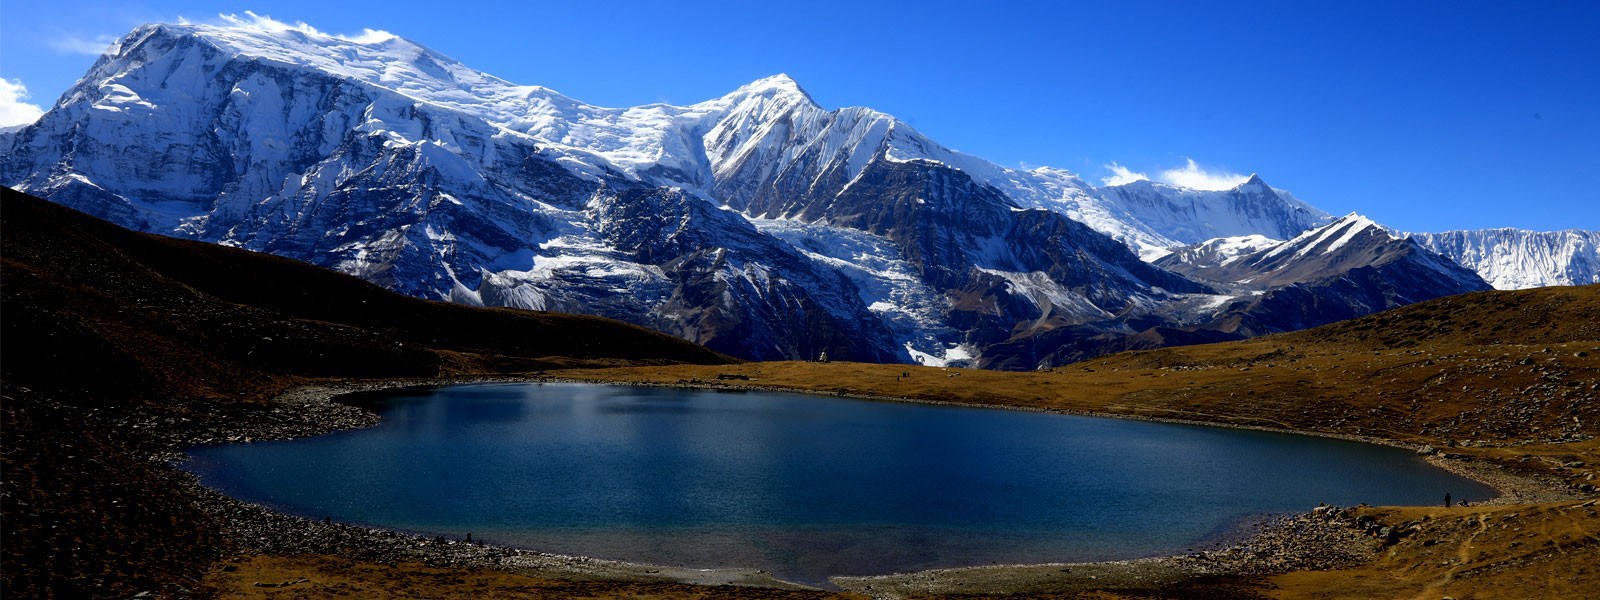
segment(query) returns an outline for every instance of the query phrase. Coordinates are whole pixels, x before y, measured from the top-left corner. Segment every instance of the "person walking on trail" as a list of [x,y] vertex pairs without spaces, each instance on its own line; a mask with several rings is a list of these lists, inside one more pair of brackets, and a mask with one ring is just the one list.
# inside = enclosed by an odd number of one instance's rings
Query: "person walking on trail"
[[1444,499],[1444,506],[1448,509],[1451,505],[1451,494],[1447,492]]

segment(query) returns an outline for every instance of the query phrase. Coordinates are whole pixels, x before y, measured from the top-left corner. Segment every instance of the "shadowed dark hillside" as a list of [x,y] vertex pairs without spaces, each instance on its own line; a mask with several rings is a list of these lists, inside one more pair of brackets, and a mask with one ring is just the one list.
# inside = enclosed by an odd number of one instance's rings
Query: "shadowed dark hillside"
[[[65,386],[86,397],[126,396],[151,392],[186,396],[251,397],[272,392],[261,384],[287,377],[395,377],[540,370],[549,366],[630,362],[715,364],[729,359],[682,340],[602,318],[514,310],[476,308],[400,296],[355,278],[278,257],[201,243],[136,233],[8,189],[3,207],[6,379],[38,390]],[[84,374],[84,360],[101,367]]]
[[267,399],[290,386],[326,378],[393,378],[529,372],[548,368],[672,363],[721,364],[731,360],[683,340],[602,318],[454,305],[400,296],[357,279],[290,260],[240,250],[132,232],[7,188],[0,204],[0,375],[3,379],[4,596],[13,597],[129,596],[139,591],[197,592],[198,577],[229,543],[181,491],[170,469],[141,457],[164,448],[151,429],[213,424],[271,413]]

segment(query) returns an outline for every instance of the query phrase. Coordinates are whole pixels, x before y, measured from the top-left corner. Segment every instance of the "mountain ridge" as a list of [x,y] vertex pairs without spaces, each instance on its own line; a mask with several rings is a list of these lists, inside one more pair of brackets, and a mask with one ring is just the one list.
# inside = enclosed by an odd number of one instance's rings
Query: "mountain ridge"
[[[516,86],[396,36],[357,41],[307,32],[199,25],[148,25],[129,33],[37,124],[0,136],[0,181],[126,226],[305,259],[418,297],[597,314],[655,328],[749,359],[810,358],[1031,366],[1012,357],[984,357],[984,348],[1049,332],[1073,332],[1086,355],[1120,349],[1122,339],[1157,327],[1202,327],[1229,298],[1212,287],[1143,262],[1135,250],[1223,231],[1268,230],[1287,238],[1324,221],[1326,215],[1253,177],[1230,190],[1209,193],[1137,181],[1122,188],[1138,201],[1114,202],[1075,175],[1058,169],[1012,170],[942,146],[891,115],[865,108],[823,109],[786,75],[763,78],[726,95],[689,106],[595,107],[539,86]],[[874,254],[844,256],[830,245],[848,239],[849,247]],[[1319,320],[1313,313],[1291,324],[1261,324],[1265,332]],[[1346,290],[1396,302],[1411,297]],[[1391,285],[1380,276],[1357,287]]]

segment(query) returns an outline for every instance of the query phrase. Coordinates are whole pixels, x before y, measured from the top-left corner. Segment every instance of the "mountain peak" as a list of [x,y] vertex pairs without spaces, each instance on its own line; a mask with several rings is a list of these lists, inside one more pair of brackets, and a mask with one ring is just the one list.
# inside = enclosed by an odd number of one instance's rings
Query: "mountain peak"
[[[1352,211],[1336,220],[1334,224],[1345,223],[1352,223],[1360,227],[1377,226],[1376,222],[1369,218],[1357,212]],[[1329,224],[1330,228],[1333,224]]]
[[1369,230],[1375,231],[1384,239],[1395,239],[1389,230],[1371,219],[1356,212],[1350,212],[1322,229],[1330,232],[1341,231],[1344,239],[1348,239],[1362,232]]
[[1258,174],[1252,173],[1246,180],[1234,188],[1240,190],[1259,189],[1270,190],[1271,188],[1260,178]]
[[325,32],[303,22],[288,23],[246,11],[243,15],[221,15],[217,21],[203,22],[151,23],[136,28],[110,47],[109,52],[114,55],[145,42],[181,38],[201,39],[208,45],[235,57],[269,60],[286,65],[317,69],[336,74],[347,75],[374,83],[383,83],[383,72],[397,63],[414,67],[412,76],[451,79],[444,71],[472,71],[458,62],[410,40],[386,31],[366,29],[352,35]]
[[801,99],[808,103],[816,104],[809,95],[792,77],[785,73],[781,73],[762,78],[740,87],[729,96],[753,96],[757,95],[775,98],[780,97],[789,97]]
[[[181,71],[185,73],[216,72],[227,61],[248,61],[295,73],[314,72],[350,81],[442,109],[467,114],[493,124],[526,133],[548,124],[564,111],[578,110],[579,103],[541,86],[518,85],[471,68],[454,59],[401,36],[369,29],[353,34],[329,33],[302,22],[288,23],[247,12],[243,16],[223,15],[216,21],[147,24],[137,28],[109,48],[106,63],[96,67],[79,86],[92,90],[107,82],[119,82],[125,74],[172,52],[170,60],[193,60],[205,67]],[[165,94],[166,85],[140,93],[145,97]],[[188,97],[174,88],[173,102],[188,101]],[[199,44],[173,43],[181,40],[194,40]]]
[[748,88],[755,88],[759,89],[774,88],[799,91],[800,89],[799,83],[786,73],[779,73],[774,75],[755,80],[743,87]]
[[387,31],[364,29],[358,34],[339,34],[320,30],[304,22],[289,23],[246,10],[243,15],[229,14],[219,15],[220,22],[206,23],[193,23],[181,20],[176,26],[197,33],[216,33],[224,31],[270,36],[281,36],[303,41],[344,42],[367,45],[381,44],[401,38]]

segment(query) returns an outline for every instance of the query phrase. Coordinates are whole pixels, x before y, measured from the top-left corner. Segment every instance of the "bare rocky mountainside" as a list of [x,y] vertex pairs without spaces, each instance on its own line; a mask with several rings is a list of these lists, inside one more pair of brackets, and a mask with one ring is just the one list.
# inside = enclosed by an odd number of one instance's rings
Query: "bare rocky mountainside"
[[891,116],[866,108],[824,109],[786,75],[759,80],[719,98],[687,106],[596,107],[541,87],[508,83],[402,38],[362,41],[236,24],[144,25],[122,38],[36,124],[0,133],[0,183],[133,229],[266,252],[327,267],[411,296],[462,303],[601,315],[666,332],[733,356],[760,360],[814,358],[1031,369],[1125,349],[1225,339],[1308,327],[1424,299],[1488,287],[1417,247],[1405,270],[1362,263],[1390,258],[1364,254],[1262,279],[1279,285],[1244,288],[1149,262],[1184,246],[1237,235],[1289,240],[1331,224],[1330,216],[1255,177],[1228,191],[1191,190],[1143,181],[1098,188],[1059,168],[1011,169],[949,149]]

